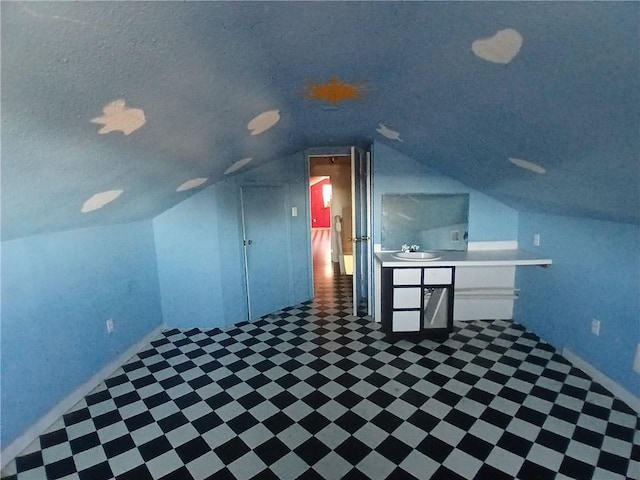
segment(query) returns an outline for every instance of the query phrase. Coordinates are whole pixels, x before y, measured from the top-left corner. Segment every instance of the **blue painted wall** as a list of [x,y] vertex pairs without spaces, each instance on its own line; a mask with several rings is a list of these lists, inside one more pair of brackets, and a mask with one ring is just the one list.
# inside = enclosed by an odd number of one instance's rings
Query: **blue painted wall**
[[386,193],[469,193],[469,241],[517,240],[518,234],[518,212],[511,208],[438,172],[423,165],[380,142],[375,142],[372,148],[372,164],[373,192],[372,196],[373,210],[373,239],[375,244],[381,243],[381,220],[380,216],[382,195]]
[[[1,366],[2,378],[2,425],[1,442],[4,448],[64,398],[137,341],[161,324],[161,315],[151,221],[71,231],[3,242],[1,286],[2,306]],[[109,335],[106,331],[106,321],[109,317],[115,321],[115,331]]]
[[[205,189],[154,219],[159,282],[161,291],[164,320],[168,326],[182,328],[222,328],[248,319],[245,293],[240,196],[240,188],[244,185],[283,185],[287,193],[287,212],[295,205],[299,213],[297,217],[289,217],[290,246],[283,246],[281,261],[287,261],[290,281],[282,287],[287,290],[288,306],[313,298],[312,274],[307,267],[310,263],[309,208],[307,195],[308,177],[305,155],[299,153],[234,176]],[[268,276],[271,272],[260,272]]]
[[[558,349],[566,347],[635,395],[640,397],[640,376],[632,370],[636,345],[640,340],[640,226],[578,218],[526,213],[520,212],[520,247],[554,259],[550,268],[517,268],[516,284],[522,293],[515,305],[514,318]],[[589,332],[592,318],[601,320],[601,333],[598,337]],[[535,233],[541,234],[541,245],[534,248],[532,241]]]
[[[239,191],[242,185],[284,185],[287,192],[287,209],[298,207],[298,217],[289,217],[290,247],[283,249],[282,261],[287,261],[290,280],[286,286],[290,306],[313,297],[308,196],[308,165],[304,151],[230,177],[192,196],[151,221],[29,237],[2,243],[2,321],[1,354],[2,380],[2,446],[8,444],[68,394],[164,320],[171,327],[225,327],[246,320]],[[636,343],[640,340],[639,227],[631,225],[518,212],[429,168],[379,142],[373,146],[373,171],[374,243],[380,242],[379,213],[382,193],[414,192],[439,193],[465,192],[470,194],[470,241],[519,240],[520,247],[552,258],[555,264],[548,269],[518,268],[516,282],[522,292],[515,308],[515,318],[559,349],[566,346],[633,393],[640,396],[638,376],[631,370]],[[601,337],[589,334],[590,319],[596,317],[603,321]],[[116,331],[108,336],[104,325],[107,318],[115,319]],[[532,247],[533,233],[542,235],[542,247]]]

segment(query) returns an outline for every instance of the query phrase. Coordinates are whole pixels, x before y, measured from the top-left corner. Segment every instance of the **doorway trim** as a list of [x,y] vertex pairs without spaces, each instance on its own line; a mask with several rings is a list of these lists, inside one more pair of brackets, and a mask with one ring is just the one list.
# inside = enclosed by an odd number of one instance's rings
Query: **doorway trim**
[[[307,189],[307,202],[308,206],[307,219],[309,238],[310,261],[309,266],[312,279],[313,294],[315,298],[315,282],[313,279],[313,255],[311,243],[311,234],[312,230],[311,223],[311,197],[309,185],[314,159],[326,159],[328,172],[318,173],[318,176],[330,176],[333,189],[333,195],[330,224],[331,234],[332,262],[340,262],[341,258],[337,257],[337,243],[338,239],[334,239],[336,234],[335,229],[335,219],[336,215],[341,215],[341,211],[336,211],[335,205],[336,195],[336,191],[340,192],[340,183],[342,183],[345,190],[348,191],[348,196],[340,201],[351,209],[352,198],[350,162],[351,164],[351,147],[328,147],[326,148],[316,148],[304,151],[307,173],[306,177]],[[338,161],[338,165],[343,164],[345,172],[348,177],[341,182],[335,182],[339,175],[330,172],[331,166],[331,159]]]

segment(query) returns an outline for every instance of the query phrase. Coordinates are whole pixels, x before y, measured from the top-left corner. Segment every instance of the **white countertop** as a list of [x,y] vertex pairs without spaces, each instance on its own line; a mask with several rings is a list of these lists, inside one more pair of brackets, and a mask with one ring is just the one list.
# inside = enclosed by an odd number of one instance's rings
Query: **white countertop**
[[435,260],[412,260],[395,258],[392,254],[397,252],[385,251],[375,252],[376,259],[380,262],[383,267],[404,267],[413,266],[417,267],[440,266],[463,266],[468,267],[529,265],[538,266],[547,266],[552,264],[552,260],[548,258],[544,258],[526,251],[515,249],[510,249],[506,250],[483,250],[461,251],[436,251],[440,258]]

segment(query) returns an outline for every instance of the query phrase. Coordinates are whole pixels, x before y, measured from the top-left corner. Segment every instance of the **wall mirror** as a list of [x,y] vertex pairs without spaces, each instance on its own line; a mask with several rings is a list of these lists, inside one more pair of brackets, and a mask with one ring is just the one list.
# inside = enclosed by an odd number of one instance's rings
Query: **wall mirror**
[[400,250],[403,244],[414,245],[419,245],[421,250],[467,250],[469,198],[469,194],[435,194],[416,193],[412,194],[382,194],[382,215],[381,244],[382,250]]

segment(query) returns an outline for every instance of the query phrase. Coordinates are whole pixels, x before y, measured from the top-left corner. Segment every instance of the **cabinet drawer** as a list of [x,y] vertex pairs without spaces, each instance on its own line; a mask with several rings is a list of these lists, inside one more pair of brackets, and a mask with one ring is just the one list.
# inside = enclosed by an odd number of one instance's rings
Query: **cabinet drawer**
[[393,269],[393,281],[394,285],[420,285],[422,280],[421,277],[422,269],[418,268],[403,268],[399,269]]
[[451,284],[452,280],[452,268],[424,268],[424,285]]
[[394,288],[393,303],[393,308],[420,308],[421,304],[422,288],[418,287],[416,288]]
[[392,319],[392,332],[407,332],[420,331],[420,311],[394,311]]

